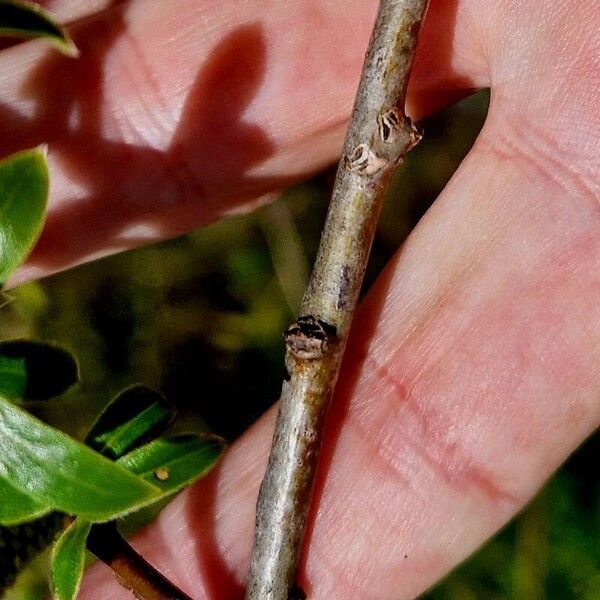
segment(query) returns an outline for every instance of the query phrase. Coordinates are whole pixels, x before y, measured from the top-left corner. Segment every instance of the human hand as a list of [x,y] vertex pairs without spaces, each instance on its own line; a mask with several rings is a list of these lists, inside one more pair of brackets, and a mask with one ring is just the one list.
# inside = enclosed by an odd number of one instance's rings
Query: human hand
[[[597,90],[600,82],[600,12],[592,0],[575,3],[455,0],[433,1],[423,33],[409,96],[409,111],[417,118],[476,87],[492,86],[490,114],[478,141],[446,189],[370,292],[357,317],[331,415],[302,576],[311,598],[412,598],[464,558],[523,506],[564,458],[598,425],[600,414],[600,215]],[[122,8],[97,14],[74,30],[83,57],[72,63],[34,42],[0,53],[0,154],[48,141],[53,171],[52,207],[43,240],[20,279],[40,276],[89,258],[182,232],[254,201],[329,164],[339,151],[377,3],[295,0],[284,3],[132,0]],[[174,501],[136,543],[146,556],[195,598],[235,598],[241,595],[248,566],[256,495],[272,434],[272,410],[235,444],[216,472]],[[102,600],[127,597],[103,566],[89,574],[82,596]],[[58,10],[100,10],[103,5],[64,0],[47,4]]]

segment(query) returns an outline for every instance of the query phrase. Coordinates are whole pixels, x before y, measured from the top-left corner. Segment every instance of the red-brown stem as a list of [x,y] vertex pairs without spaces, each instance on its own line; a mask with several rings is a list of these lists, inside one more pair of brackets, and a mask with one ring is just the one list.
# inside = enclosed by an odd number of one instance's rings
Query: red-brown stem
[[88,537],[87,544],[88,550],[111,568],[120,584],[129,590],[140,600],[193,600],[189,596],[178,588],[134,550],[132,546],[121,536],[114,523],[107,523],[93,526]]

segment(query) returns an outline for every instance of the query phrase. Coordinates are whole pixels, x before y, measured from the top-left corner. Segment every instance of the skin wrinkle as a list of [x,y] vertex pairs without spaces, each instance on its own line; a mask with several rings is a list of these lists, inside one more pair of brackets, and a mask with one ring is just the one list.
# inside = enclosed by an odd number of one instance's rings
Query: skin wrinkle
[[576,150],[567,148],[561,148],[561,141],[555,139],[534,123],[522,123],[522,117],[514,113],[503,119],[503,127],[494,127],[494,135],[485,135],[480,137],[483,148],[489,151],[501,161],[506,161],[513,165],[520,165],[527,172],[534,171],[536,176],[541,180],[555,183],[563,193],[585,199],[600,200],[598,185],[594,185],[593,172],[585,173],[577,169],[574,159]]
[[354,427],[364,450],[368,455],[372,456],[374,460],[368,461],[371,466],[377,465],[381,470],[386,471],[400,484],[406,487],[413,487],[410,476],[403,472],[403,467],[397,464],[397,459],[389,449],[387,444],[382,440],[380,435],[374,441],[371,432],[356,419],[347,426]]
[[[328,521],[333,525],[329,528],[317,517],[319,539],[336,539],[336,544],[316,546],[306,566],[308,581],[322,580],[326,587],[319,591],[322,597],[328,597],[327,589],[334,590],[333,597],[337,597],[341,590],[351,590],[352,597],[359,597],[363,587],[380,598],[394,589],[392,582],[387,580],[391,569],[395,569],[400,563],[414,576],[430,571],[432,564],[445,564],[449,562],[443,530],[431,540],[430,507],[438,507],[439,489],[435,488],[428,491],[426,497],[417,500],[404,494],[394,481],[382,476],[375,467],[361,477],[357,473],[353,464],[336,468],[343,470],[345,480],[339,489],[349,495],[349,502],[333,504],[328,497],[319,507],[319,514],[325,513]],[[355,555],[353,561],[340,552],[340,548],[345,548],[349,539],[351,544],[356,544],[357,538],[351,527],[343,527],[344,523],[350,524],[357,520],[356,514],[362,515],[357,519],[373,532],[380,532],[376,545],[368,545],[370,552]],[[345,429],[342,447],[345,451],[347,445],[356,445],[354,438]],[[378,510],[369,499],[374,496],[386,501],[381,504],[389,510]],[[476,514],[469,502],[461,502],[466,514]],[[335,578],[338,570],[347,575],[341,581]],[[378,495],[373,493],[373,480],[377,480]],[[367,578],[368,574],[376,571],[380,573],[379,577]],[[384,531],[394,531],[394,537],[380,534]],[[406,561],[402,558],[408,551],[411,561]],[[354,582],[347,587],[343,586],[344,581]],[[395,507],[396,511],[390,511],[388,507]],[[321,573],[327,573],[327,578],[323,578]]]
[[131,116],[124,112],[116,115],[118,126],[124,133],[128,131],[130,139],[136,143],[145,143],[149,146],[159,148],[163,145],[160,140],[168,140],[177,122],[177,118],[167,109],[168,104],[157,80],[154,72],[141,48],[141,43],[135,35],[129,34],[126,29],[119,44],[126,49],[116,54],[116,60],[125,75],[135,87],[135,93],[140,102],[143,113],[146,117],[143,127],[135,126]]
[[[404,438],[441,480],[450,486],[462,492],[471,494],[479,490],[490,502],[498,504],[505,503],[513,507],[519,506],[519,500],[496,484],[497,477],[481,465],[477,464],[472,454],[457,440],[447,442],[441,434],[431,427],[430,418],[440,419],[430,408],[418,402],[407,389],[390,374],[387,369],[371,360],[375,373],[390,385],[395,391],[404,411],[408,411],[417,418],[420,431],[415,435],[403,428]],[[363,423],[358,425],[365,442],[374,446],[378,456],[393,467],[393,450],[380,440],[380,436],[374,434],[376,430]],[[435,362],[430,368],[436,367]],[[395,413],[398,418],[401,413]]]

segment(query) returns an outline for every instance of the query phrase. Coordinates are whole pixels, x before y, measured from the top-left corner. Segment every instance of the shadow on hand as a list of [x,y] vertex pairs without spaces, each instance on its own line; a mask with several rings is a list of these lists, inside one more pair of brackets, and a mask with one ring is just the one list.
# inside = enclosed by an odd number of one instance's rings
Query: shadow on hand
[[[34,70],[21,91],[34,104],[33,116],[24,116],[0,102],[0,120],[3,130],[0,147],[2,155],[44,143],[49,144],[51,156],[80,190],[51,208],[43,234],[29,261],[29,265],[52,271],[83,261],[88,257],[110,253],[182,233],[218,218],[222,212],[289,184],[283,179],[246,177],[246,173],[273,153],[275,148],[261,128],[243,120],[243,114],[261,85],[266,69],[266,47],[261,26],[254,24],[243,26],[225,36],[208,56],[188,93],[176,130],[166,151],[107,138],[104,132],[104,65],[107,55],[118,39],[123,38],[129,52],[136,53],[138,41],[128,34],[124,14],[127,2],[78,24],[72,34],[82,56],[77,60],[68,59],[54,52]],[[150,119],[159,107],[149,107]]]

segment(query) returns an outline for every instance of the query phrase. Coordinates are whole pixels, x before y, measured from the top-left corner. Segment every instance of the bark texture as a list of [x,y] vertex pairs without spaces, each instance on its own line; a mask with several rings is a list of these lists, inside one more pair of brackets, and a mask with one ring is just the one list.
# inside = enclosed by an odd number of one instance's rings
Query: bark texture
[[301,317],[286,331],[286,375],[271,453],[266,474],[261,486],[257,507],[255,539],[246,600],[285,600],[302,597],[304,592],[295,585],[295,575],[301,551],[326,413],[333,391],[381,209],[391,177],[408,152],[420,139],[420,135],[404,111],[407,83],[427,0],[382,0],[367,53],[360,84],[336,178],[333,194],[315,266],[301,306]]

